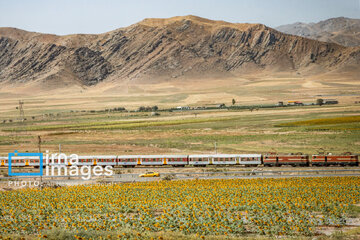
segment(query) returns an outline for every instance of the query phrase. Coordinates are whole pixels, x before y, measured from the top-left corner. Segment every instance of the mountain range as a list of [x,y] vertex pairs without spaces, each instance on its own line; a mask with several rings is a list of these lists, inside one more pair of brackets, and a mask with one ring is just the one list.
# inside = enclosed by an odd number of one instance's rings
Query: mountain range
[[360,46],[360,19],[354,19],[342,17],[333,18],[318,22],[319,23],[306,23],[298,22],[293,24],[283,25],[276,28],[277,30],[285,33],[304,37],[326,42],[336,43],[345,46],[352,47],[356,46]]
[[[247,74],[289,72],[306,75],[334,72],[350,72],[358,77],[360,58],[360,47],[347,47],[340,45],[341,41],[327,42],[322,38],[315,40],[296,35],[310,34],[320,27],[326,30],[320,23],[309,26],[296,23],[296,30],[301,26],[310,31],[305,30],[298,32],[290,31],[291,27],[281,26],[276,30],[262,24],[232,23],[221,21],[215,21],[190,15],[165,19],[146,19],[130,26],[101,34],[80,34],[61,36],[31,32],[13,28],[0,28],[0,84],[26,84],[31,83],[39,86],[43,89],[76,86],[95,86],[101,82],[122,83],[126,81],[139,84],[184,79],[204,79],[218,77],[222,78],[240,76]],[[355,41],[346,40],[344,45],[356,45]],[[357,31],[359,37],[359,31],[349,26],[350,31]],[[279,31],[285,31],[293,35],[287,34]]]

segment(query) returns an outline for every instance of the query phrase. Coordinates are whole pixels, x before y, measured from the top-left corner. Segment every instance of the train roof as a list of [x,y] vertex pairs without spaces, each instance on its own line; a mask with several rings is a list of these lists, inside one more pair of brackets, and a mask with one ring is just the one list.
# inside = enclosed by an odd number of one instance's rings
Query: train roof
[[261,157],[261,154],[208,154],[210,155],[203,154],[200,154],[196,155],[189,155],[190,159],[192,157],[200,158],[201,157],[214,157],[218,158],[233,157]]
[[307,154],[265,154],[262,156],[288,156],[286,157],[291,156],[310,156]]
[[90,155],[86,155],[82,156],[81,155],[77,157],[80,159],[91,159],[95,156]]
[[96,155],[91,157],[95,158],[117,158],[117,156],[115,155]]
[[311,156],[357,156],[357,154],[314,154]]
[[197,158],[206,157],[210,157],[213,155],[203,154],[200,154],[196,155],[189,155],[189,158]]
[[187,155],[139,155],[139,158],[182,158],[187,157]]
[[139,158],[139,156],[137,155],[119,155],[118,158],[122,159],[126,158],[124,159],[129,158]]
[[39,156],[12,156],[11,158],[12,160],[17,159],[15,160],[24,159],[39,159]]

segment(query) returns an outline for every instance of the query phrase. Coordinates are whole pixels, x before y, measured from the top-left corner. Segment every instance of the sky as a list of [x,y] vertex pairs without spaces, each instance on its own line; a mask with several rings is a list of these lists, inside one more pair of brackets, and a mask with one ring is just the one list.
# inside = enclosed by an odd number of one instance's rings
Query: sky
[[0,0],[0,27],[14,27],[30,31],[63,35],[77,33],[101,33],[128,26],[146,18],[163,18],[186,15],[195,15],[211,19],[242,23],[262,23],[271,27],[298,22],[316,22],[330,18],[342,16],[352,18],[360,18],[360,0]]

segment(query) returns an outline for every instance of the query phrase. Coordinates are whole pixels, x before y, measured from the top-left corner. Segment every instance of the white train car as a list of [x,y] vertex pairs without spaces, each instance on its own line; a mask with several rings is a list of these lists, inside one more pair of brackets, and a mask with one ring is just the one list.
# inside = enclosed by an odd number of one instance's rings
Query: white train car
[[28,166],[39,167],[40,165],[40,157],[36,156],[15,156],[11,157],[11,166],[14,167],[24,167]]
[[262,155],[260,154],[239,154],[239,160],[238,164],[248,166],[257,166],[262,164]]
[[210,164],[210,159],[212,159],[212,155],[207,155],[201,154],[199,155],[189,155],[188,159],[189,165],[196,166],[205,166]]
[[160,166],[165,164],[166,163],[166,159],[165,155],[141,155],[139,156],[140,162],[140,164],[146,166]]
[[117,164],[118,166],[127,167],[134,167],[141,164],[139,156],[135,155],[121,155],[123,156],[118,156],[117,160]]
[[45,158],[45,156],[43,160],[43,165],[47,166],[46,165],[48,164],[49,166],[58,165],[66,165],[70,166],[70,159],[65,159],[65,156],[61,155],[56,155],[53,160],[51,156],[49,156],[49,158],[48,163]]
[[106,166],[116,166],[117,164],[117,156],[115,155],[102,155],[98,156],[93,156],[93,165]]
[[186,155],[165,155],[164,158],[165,158],[164,165],[179,166],[185,167],[183,166],[188,165],[188,156]]
[[210,157],[210,161],[209,164],[212,165],[212,164],[217,165],[234,165],[238,163],[239,159],[239,155],[231,154],[215,154],[217,155],[213,155]]
[[8,165],[8,157],[0,157],[0,167],[7,167]]
[[94,165],[94,161],[93,157],[95,156],[78,156],[79,165],[82,166],[90,166]]

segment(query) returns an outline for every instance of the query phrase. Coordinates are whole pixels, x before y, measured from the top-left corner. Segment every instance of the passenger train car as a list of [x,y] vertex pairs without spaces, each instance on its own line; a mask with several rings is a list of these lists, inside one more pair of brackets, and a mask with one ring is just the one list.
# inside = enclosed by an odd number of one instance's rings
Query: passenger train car
[[[329,166],[333,165],[348,166],[359,166],[359,157],[360,156],[348,153],[347,154],[335,155],[314,155],[292,154],[286,155],[282,154],[209,154],[187,155],[106,155],[84,156],[79,156],[79,160],[78,165],[84,165],[92,166],[96,165],[105,166],[133,167],[138,166],[164,166],[166,165],[176,167],[192,166],[197,167],[212,165],[221,165],[264,166],[282,166],[286,165],[295,166]],[[11,166],[18,167],[39,167],[39,157],[21,157],[17,156],[12,158]],[[71,165],[71,162],[66,162],[64,158],[55,158],[54,164],[51,160],[48,165],[62,165],[64,164]],[[8,157],[0,157],[0,167],[8,167]],[[43,167],[48,164],[44,159]]]

